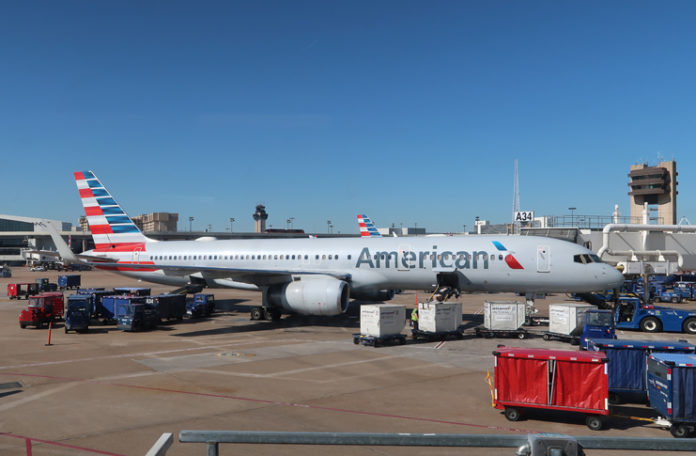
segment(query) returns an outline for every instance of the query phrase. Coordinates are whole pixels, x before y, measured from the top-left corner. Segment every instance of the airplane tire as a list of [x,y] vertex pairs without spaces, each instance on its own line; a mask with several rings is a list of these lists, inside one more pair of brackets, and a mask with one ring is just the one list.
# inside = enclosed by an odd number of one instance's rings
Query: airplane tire
[[688,318],[683,324],[683,331],[686,333],[692,334],[696,334],[696,318],[691,317],[693,318]]
[[643,319],[640,323],[640,327],[641,331],[646,332],[660,332],[662,329],[662,325],[659,319],[650,316]]
[[263,317],[263,311],[261,307],[254,307],[251,311],[251,319],[254,320],[261,320]]

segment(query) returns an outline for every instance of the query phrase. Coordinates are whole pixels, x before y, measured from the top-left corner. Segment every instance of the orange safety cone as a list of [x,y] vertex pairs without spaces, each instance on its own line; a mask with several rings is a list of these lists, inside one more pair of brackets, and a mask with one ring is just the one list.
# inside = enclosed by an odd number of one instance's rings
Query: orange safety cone
[[48,331],[48,343],[44,345],[48,346],[51,346],[51,334],[52,326],[52,322],[53,321],[49,322]]

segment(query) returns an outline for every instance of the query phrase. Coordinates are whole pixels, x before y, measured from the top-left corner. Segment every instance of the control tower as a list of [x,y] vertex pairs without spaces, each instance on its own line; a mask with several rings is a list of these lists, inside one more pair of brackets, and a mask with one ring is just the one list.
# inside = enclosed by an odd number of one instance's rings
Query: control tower
[[255,232],[262,233],[266,231],[266,221],[268,217],[264,205],[260,204],[256,206],[256,210],[253,215],[255,222]]
[[677,180],[676,161],[661,162],[656,166],[650,166],[644,164],[630,166],[629,181],[630,190],[628,194],[631,198],[630,210],[631,220],[641,220],[645,202],[651,206],[657,206],[659,224],[673,225],[677,223]]

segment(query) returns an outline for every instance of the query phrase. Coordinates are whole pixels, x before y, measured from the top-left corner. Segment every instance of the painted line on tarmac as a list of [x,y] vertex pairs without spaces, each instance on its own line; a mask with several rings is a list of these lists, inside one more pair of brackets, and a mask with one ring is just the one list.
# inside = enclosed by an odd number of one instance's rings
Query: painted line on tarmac
[[[165,350],[150,352],[132,353],[128,353],[117,355],[102,356],[86,358],[79,358],[64,360],[51,361],[5,366],[0,366],[0,370],[16,369],[36,367],[74,363],[88,361],[103,360],[124,358],[145,357],[154,357],[165,354],[209,350],[216,350],[232,346],[237,346],[252,345],[260,342],[267,341],[267,339],[255,339],[250,341],[221,344]],[[285,343],[292,342],[302,343],[307,341],[299,339],[287,339],[273,342]]]
[[0,412],[5,411],[42,398],[46,396],[52,395],[64,390],[65,390],[77,385],[74,383],[67,383],[69,384],[64,384],[52,389],[48,390],[10,402],[6,402],[0,405]]
[[18,373],[5,373],[1,375],[10,375],[32,377],[74,382],[93,383],[113,386],[122,388],[169,393],[192,396],[231,400],[285,407],[294,407],[349,414],[406,420],[459,426],[510,432],[537,434],[542,431],[525,429],[486,425],[431,418],[366,411],[295,403],[222,394],[197,392],[156,387],[126,384],[97,380],[83,379],[66,377]]
[[440,349],[443,346],[445,345],[446,341],[442,341],[440,342],[432,348],[436,349]]
[[4,436],[14,438],[25,440],[29,440],[32,442],[37,442],[39,443],[67,448],[73,450],[77,450],[97,454],[109,456],[127,456],[122,454],[87,448],[68,444],[60,442],[41,439],[25,436],[8,433],[0,432],[0,437]]

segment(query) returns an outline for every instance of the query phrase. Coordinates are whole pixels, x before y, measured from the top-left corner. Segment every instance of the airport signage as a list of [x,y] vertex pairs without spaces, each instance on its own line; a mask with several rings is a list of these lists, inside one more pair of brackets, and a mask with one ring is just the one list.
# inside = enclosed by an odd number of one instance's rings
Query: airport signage
[[534,218],[534,212],[532,211],[516,211],[514,214],[514,222],[532,222]]

